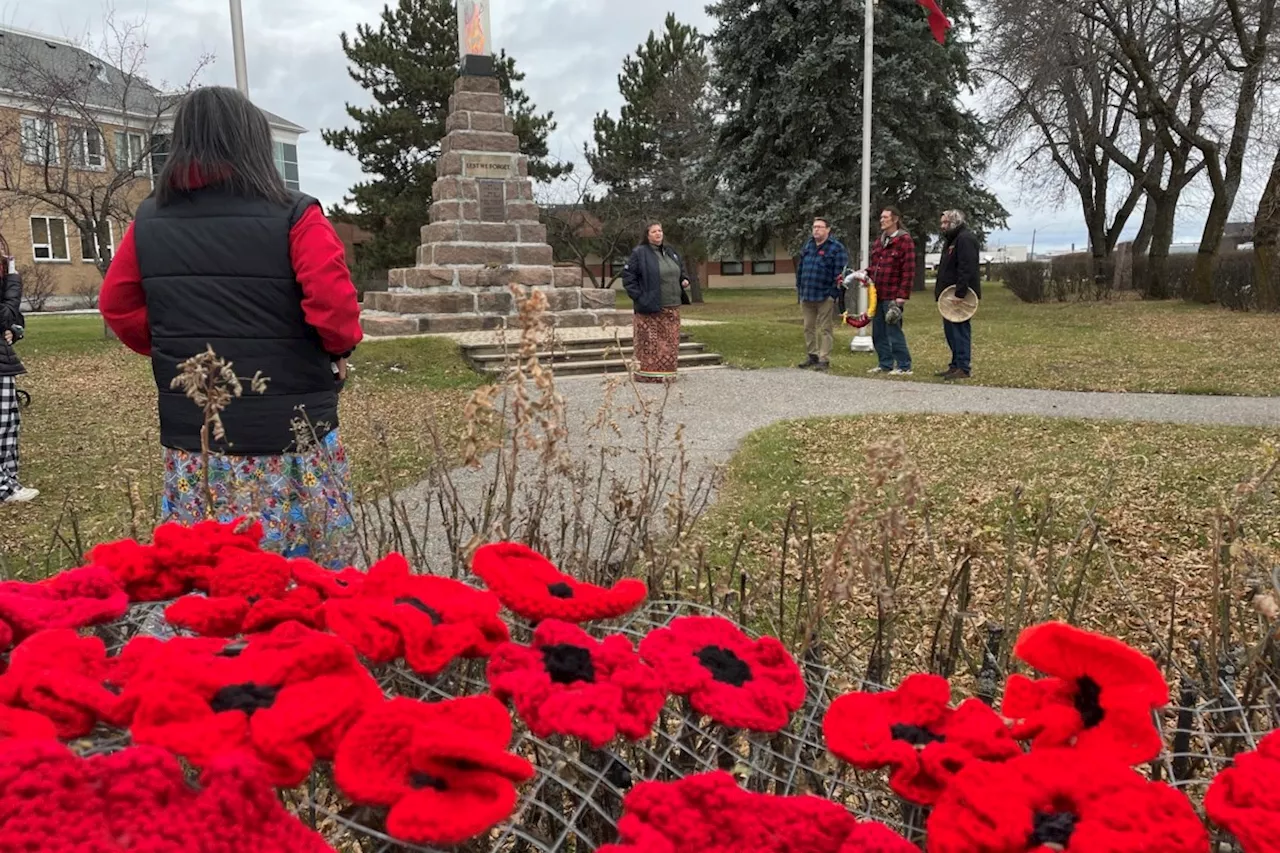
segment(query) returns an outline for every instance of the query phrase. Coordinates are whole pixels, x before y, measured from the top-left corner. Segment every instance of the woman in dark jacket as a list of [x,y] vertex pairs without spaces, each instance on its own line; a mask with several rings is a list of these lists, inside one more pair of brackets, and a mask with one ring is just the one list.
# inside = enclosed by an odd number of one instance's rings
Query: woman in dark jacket
[[677,375],[680,328],[679,306],[689,302],[686,291],[690,284],[683,259],[675,250],[665,244],[662,223],[654,222],[648,226],[646,241],[634,249],[623,270],[624,287],[634,303],[634,348],[638,366],[635,375],[637,381],[658,383],[672,381]]
[[21,276],[17,273],[14,259],[0,252],[3,276],[0,286],[0,502],[9,503],[29,502],[39,495],[38,489],[21,487],[19,480],[19,447],[20,415],[15,378],[26,372],[12,345],[22,337],[23,317],[21,313],[22,283]]
[[[338,392],[346,374],[346,359],[362,337],[356,291],[346,268],[344,246],[315,199],[287,190],[273,160],[271,131],[265,115],[236,90],[211,86],[191,92],[177,108],[168,156],[152,197],[142,203],[112,261],[101,292],[100,312],[123,343],[151,360],[157,384],[165,473],[162,512],[166,519],[191,524],[211,514],[224,521],[247,515],[263,521],[265,545],[290,556],[306,556],[329,567],[343,567],[356,557],[347,460],[338,436]],[[209,476],[206,490],[201,434],[205,414],[174,382],[183,378],[182,363],[211,349],[243,379],[243,392],[220,413],[222,430],[210,435]],[[248,379],[260,373],[266,387],[252,387]]]

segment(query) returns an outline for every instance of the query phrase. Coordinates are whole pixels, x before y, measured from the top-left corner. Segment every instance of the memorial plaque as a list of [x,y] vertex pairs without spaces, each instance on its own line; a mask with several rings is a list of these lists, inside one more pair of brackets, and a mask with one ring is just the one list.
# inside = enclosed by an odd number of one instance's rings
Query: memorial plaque
[[514,155],[490,154],[462,154],[462,176],[467,177],[494,179],[498,180],[519,177],[516,159]]
[[506,222],[505,185],[503,181],[481,180],[477,182],[479,199],[480,221],[485,222]]

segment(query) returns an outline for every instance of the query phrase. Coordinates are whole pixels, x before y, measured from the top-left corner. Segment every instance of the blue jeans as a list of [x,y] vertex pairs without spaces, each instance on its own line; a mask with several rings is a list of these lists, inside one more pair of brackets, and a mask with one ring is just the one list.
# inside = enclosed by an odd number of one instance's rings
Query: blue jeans
[[952,358],[949,366],[954,369],[958,369],[968,373],[971,367],[971,342],[972,338],[971,321],[966,320],[960,324],[945,320],[943,322],[946,339],[952,353]]
[[912,364],[911,358],[902,324],[890,325],[885,320],[885,312],[890,302],[886,301],[878,303],[875,316],[872,323],[872,337],[880,368],[887,371],[893,369],[896,361],[897,368],[904,371],[911,370]]

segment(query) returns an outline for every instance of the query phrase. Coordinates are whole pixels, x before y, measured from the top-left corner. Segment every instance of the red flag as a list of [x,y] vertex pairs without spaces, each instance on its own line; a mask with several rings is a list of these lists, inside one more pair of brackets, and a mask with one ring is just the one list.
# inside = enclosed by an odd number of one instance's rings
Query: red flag
[[919,5],[925,8],[928,12],[928,22],[934,37],[939,44],[944,43],[946,34],[952,25],[939,6],[936,0],[918,0]]

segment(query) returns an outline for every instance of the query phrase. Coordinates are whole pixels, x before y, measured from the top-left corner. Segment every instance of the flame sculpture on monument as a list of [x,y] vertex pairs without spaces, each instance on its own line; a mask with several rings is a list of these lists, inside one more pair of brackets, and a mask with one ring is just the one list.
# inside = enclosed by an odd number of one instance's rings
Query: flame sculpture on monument
[[457,0],[461,71],[463,75],[489,76],[493,74],[493,62],[490,41],[490,25],[488,0]]

